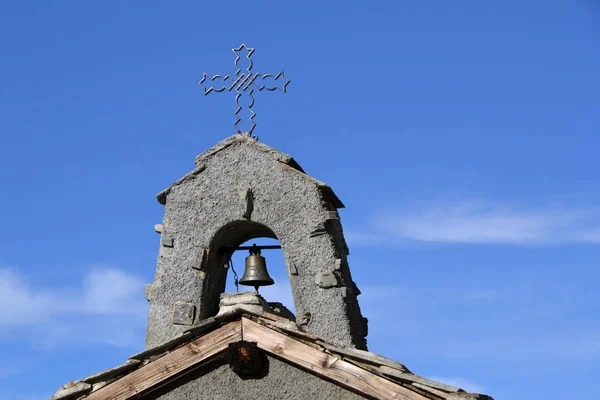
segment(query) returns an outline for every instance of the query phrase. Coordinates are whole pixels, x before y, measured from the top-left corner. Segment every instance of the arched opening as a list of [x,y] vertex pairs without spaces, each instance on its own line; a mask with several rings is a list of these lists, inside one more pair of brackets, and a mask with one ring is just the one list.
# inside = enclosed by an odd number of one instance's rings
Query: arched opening
[[[224,292],[236,292],[235,279],[233,272],[229,266],[230,259],[239,278],[244,274],[245,258],[249,255],[249,251],[239,250],[235,251],[231,250],[243,246],[250,246],[255,243],[259,245],[279,245],[276,234],[268,227],[259,223],[247,220],[240,220],[228,224],[223,227],[214,235],[210,245],[208,260],[203,283],[203,299],[200,312],[201,318],[213,316],[218,312],[220,294]],[[283,249],[272,250],[263,250],[262,256],[266,259],[268,271],[275,282],[273,286],[265,286],[260,288],[260,293],[269,303],[280,303],[284,306],[283,313],[286,309],[294,314],[294,304],[292,292],[284,256]],[[239,285],[239,291],[253,291],[253,287]]]

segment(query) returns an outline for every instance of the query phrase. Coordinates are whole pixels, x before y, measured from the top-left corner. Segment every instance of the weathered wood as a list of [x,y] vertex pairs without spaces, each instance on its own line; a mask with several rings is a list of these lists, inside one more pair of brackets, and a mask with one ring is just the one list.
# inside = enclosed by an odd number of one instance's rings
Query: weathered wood
[[227,349],[229,343],[241,341],[241,325],[240,321],[234,321],[181,347],[153,362],[90,394],[85,400],[127,400],[148,389],[186,370]]
[[407,368],[404,365],[393,360],[388,359],[380,355],[366,351],[357,349],[344,349],[322,341],[318,341],[317,344],[334,353],[340,354],[346,358],[354,358],[361,362],[370,363],[377,366],[386,366],[404,372],[409,372]]
[[246,318],[242,318],[242,327],[244,340],[257,342],[259,347],[312,372],[353,390],[374,398],[384,400],[396,399],[401,400],[428,400],[427,398],[406,388],[396,384],[338,358],[318,350],[289,337],[262,326]]
[[417,383],[436,389],[451,393],[458,392],[462,389],[448,385],[430,380],[411,373],[404,373],[388,367],[386,366],[381,366],[380,369],[383,374],[402,381],[410,383]]
[[444,392],[440,390],[435,389],[429,386],[414,382],[412,385],[426,392],[426,393],[430,393],[436,396],[436,398],[447,400],[446,399],[452,394]]
[[138,360],[128,360],[127,362],[119,366],[108,369],[92,375],[85,378],[80,381],[92,384],[100,382],[109,380],[116,377],[123,375],[137,368],[142,363]]
[[135,360],[144,361],[152,357],[163,353],[181,345],[194,336],[188,330],[181,335],[170,340],[162,344],[143,351],[129,357],[130,360]]

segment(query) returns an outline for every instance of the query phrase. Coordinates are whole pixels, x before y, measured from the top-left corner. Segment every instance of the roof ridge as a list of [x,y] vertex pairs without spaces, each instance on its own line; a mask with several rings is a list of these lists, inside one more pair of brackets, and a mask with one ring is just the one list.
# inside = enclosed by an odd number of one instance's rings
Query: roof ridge
[[[220,318],[211,317],[185,332],[175,339],[131,356],[124,364],[108,369],[62,386],[50,399],[55,400],[77,400],[86,398],[90,395],[132,373],[161,360],[164,356],[177,357],[173,355],[185,352],[192,354],[199,351],[193,349],[199,346],[207,346],[206,341],[199,340],[208,335],[219,342],[221,335],[229,336],[234,342],[243,338],[258,341],[260,347],[277,356],[286,359],[285,346],[281,349],[275,348],[271,352],[267,347],[265,333],[271,331],[271,336],[276,335],[282,340],[293,340],[298,344],[293,347],[306,346],[305,351],[319,352],[332,358],[325,362],[326,368],[317,366],[323,370],[316,372],[311,368],[312,373],[334,381],[335,376],[327,377],[327,368],[337,368],[342,375],[347,368],[358,368],[366,374],[365,379],[377,379],[373,386],[384,385],[382,391],[403,388],[410,390],[416,395],[407,399],[433,399],[458,400],[462,399],[481,400],[492,400],[490,396],[468,393],[459,388],[433,381],[412,373],[402,364],[372,352],[349,348],[342,348],[326,342],[315,336],[302,331],[293,321],[267,312],[258,314],[243,309]],[[226,348],[227,343],[223,342],[217,350],[221,352]],[[239,327],[240,336],[232,335],[236,330],[237,323]],[[347,382],[336,382],[343,386],[348,386]],[[167,375],[164,379],[169,380],[174,378]],[[293,358],[287,361],[294,364]],[[110,391],[109,387],[102,392]],[[176,357],[171,363],[178,361]],[[339,367],[333,367],[339,362]],[[90,398],[100,398],[95,395]],[[132,397],[118,397],[125,399]]]

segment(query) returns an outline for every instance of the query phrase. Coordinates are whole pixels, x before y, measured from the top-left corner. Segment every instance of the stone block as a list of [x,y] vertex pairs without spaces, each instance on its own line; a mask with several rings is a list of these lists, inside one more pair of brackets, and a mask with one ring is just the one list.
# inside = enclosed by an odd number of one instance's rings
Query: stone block
[[174,245],[174,240],[172,237],[168,236],[163,236],[161,239],[161,244],[165,247],[167,247],[172,248]]
[[251,305],[258,305],[262,306],[267,304],[265,300],[260,295],[253,292],[237,292],[235,293],[222,293],[220,296],[220,306],[229,306],[242,304]]
[[312,230],[309,236],[311,238],[327,234],[327,230],[324,224],[318,224],[320,225],[316,225]]
[[348,288],[344,286],[343,286],[338,289],[340,292],[343,298],[346,299],[348,296],[350,292]]
[[295,262],[291,262],[289,265],[289,273],[292,275],[298,275],[298,270],[297,266]]
[[262,315],[265,310],[262,305],[246,304],[235,304],[237,305],[225,306],[219,307],[219,311],[215,318],[220,319],[225,318],[237,313],[241,312],[246,311],[252,314]]
[[340,220],[339,215],[337,211],[325,211],[324,214],[326,220]]
[[338,258],[336,258],[334,264],[335,262],[334,269],[336,271],[341,271],[342,267],[342,264],[343,260]]
[[192,325],[194,321],[196,310],[196,305],[189,303],[177,302],[174,306],[172,322],[177,325]]
[[204,271],[205,268],[208,261],[209,250],[208,248],[205,248],[196,250],[195,249],[196,253],[192,262],[192,268],[202,271]]
[[164,230],[164,226],[161,224],[155,224],[154,227],[155,232],[160,233],[162,233]]
[[254,209],[254,195],[252,189],[247,188],[240,191],[240,194],[243,212],[242,217],[249,220],[251,216]]
[[153,288],[153,285],[151,284],[146,284],[145,287],[144,291],[145,297],[149,302],[151,298],[151,292]]
[[298,326],[302,327],[306,327],[310,324],[312,317],[311,313],[309,312],[305,312],[300,318],[297,322]]
[[337,287],[339,284],[337,276],[332,272],[320,272],[315,275],[315,283],[321,288],[327,289],[328,288]]

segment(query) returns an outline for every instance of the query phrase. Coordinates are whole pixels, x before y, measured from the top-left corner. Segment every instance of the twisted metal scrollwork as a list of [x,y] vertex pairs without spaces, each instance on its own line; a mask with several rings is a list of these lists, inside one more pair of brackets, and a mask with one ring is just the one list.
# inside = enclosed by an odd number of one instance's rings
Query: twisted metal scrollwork
[[[235,100],[237,108],[234,113],[236,120],[234,124],[238,133],[243,133],[257,140],[258,138],[252,135],[256,125],[254,118],[256,115],[252,109],[254,105],[254,90],[262,91],[265,90],[270,91],[279,90],[285,94],[290,80],[285,77],[283,70],[275,75],[271,74],[262,74],[251,71],[253,64],[251,57],[254,52],[254,48],[249,48],[244,43],[237,48],[232,49],[236,57],[234,63],[236,71],[234,76],[226,75],[225,76],[219,75],[210,76],[205,73],[199,83],[204,90],[204,94],[207,95],[211,92],[219,92],[235,90],[237,94]],[[243,107],[239,102],[243,93],[247,94],[251,99],[248,108],[251,114],[250,118],[251,126],[248,132],[241,132],[238,125],[241,120],[239,114]],[[239,54],[244,48],[248,51],[246,57],[249,64],[244,74],[238,65],[241,58]],[[219,87],[215,86],[206,87],[204,84],[208,80],[213,83],[217,80],[223,80],[223,85]],[[276,84],[269,86],[264,82],[272,79]],[[280,86],[276,85],[278,81],[284,83]],[[257,80],[263,84],[258,84]]]

